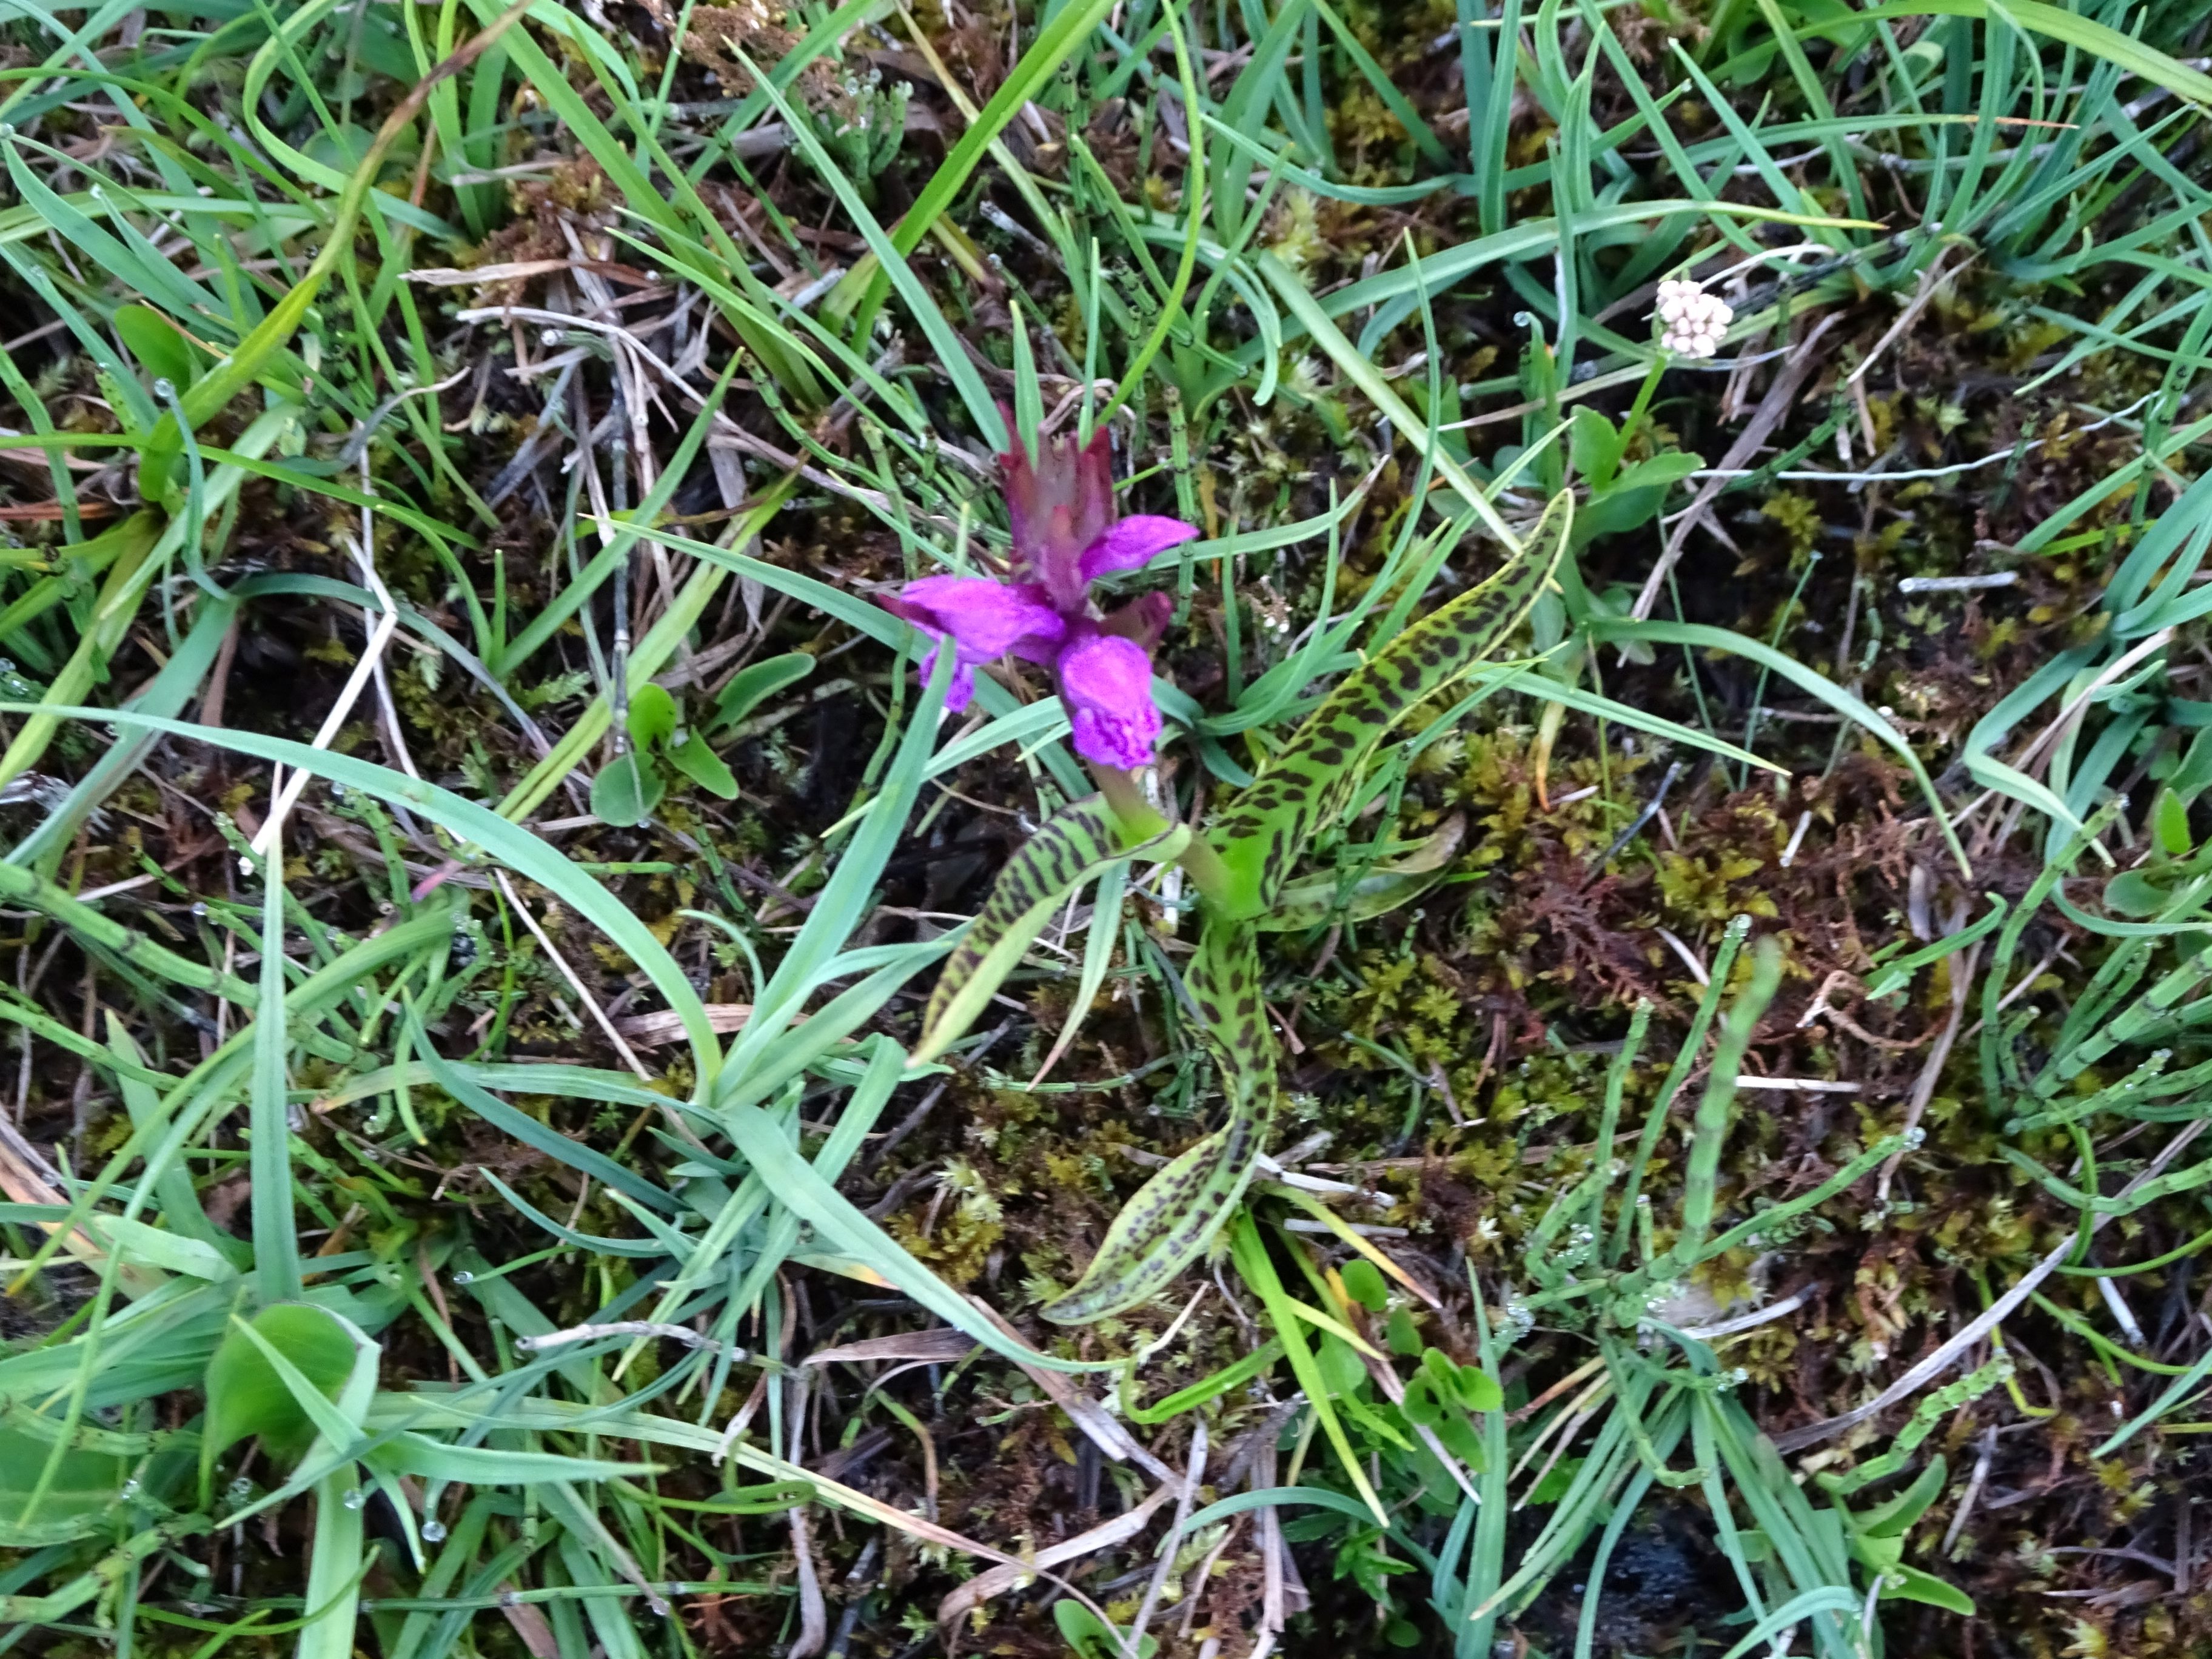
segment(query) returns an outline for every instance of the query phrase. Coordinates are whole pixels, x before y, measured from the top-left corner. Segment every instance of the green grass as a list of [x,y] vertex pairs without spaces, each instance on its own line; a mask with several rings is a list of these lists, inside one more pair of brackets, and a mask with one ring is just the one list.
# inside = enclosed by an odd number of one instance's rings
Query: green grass
[[[920,1654],[948,1596],[970,1651],[1819,1654],[1977,1652],[2188,1654],[2211,1642],[2192,1503],[2212,1365],[2201,1316],[2212,927],[2207,599],[2206,5],[1343,3],[745,9],[429,3],[25,5],[0,18],[1,1009],[15,1048],[0,1139],[0,1650],[76,1655]],[[1369,757],[1261,927],[1276,1139],[1204,1261],[1110,1318],[1050,1324],[1126,1198],[1256,1082],[1218,1077],[1187,994],[1199,897],[1179,867],[1102,856],[931,1015],[930,988],[1000,868],[1091,787],[1042,677],[985,674],[964,716],[875,594],[927,573],[990,568],[1008,546],[990,455],[1052,425],[1111,428],[1128,510],[1180,514],[1205,533],[1111,586],[1174,599],[1159,689],[1175,816],[1215,824],[1324,697],[1573,504],[1559,579],[1498,658],[1431,696]],[[1715,278],[1735,314],[1714,363],[1659,349],[1653,285]],[[1766,410],[1790,341],[1820,359]]]

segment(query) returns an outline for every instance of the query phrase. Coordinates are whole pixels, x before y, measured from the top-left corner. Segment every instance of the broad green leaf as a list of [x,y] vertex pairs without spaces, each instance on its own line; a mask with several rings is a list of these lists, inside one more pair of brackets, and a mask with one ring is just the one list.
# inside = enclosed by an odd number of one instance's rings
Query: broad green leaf
[[806,678],[812,672],[817,659],[811,653],[799,650],[751,665],[733,677],[718,695],[714,717],[706,728],[715,733],[740,722],[762,702]]
[[[208,1401],[202,1450],[204,1471],[224,1451],[243,1438],[257,1435],[271,1459],[286,1462],[303,1454],[315,1437],[316,1427],[264,1354],[244,1331],[233,1328],[226,1334],[210,1361],[204,1382]],[[357,1344],[341,1320],[323,1309],[304,1303],[283,1303],[266,1307],[251,1322],[253,1330],[327,1397],[335,1399],[353,1373]]]
[[666,750],[666,758],[676,769],[705,789],[724,799],[735,799],[740,791],[733,773],[702,734],[694,730],[683,742]]
[[[1087,1607],[1074,1600],[1063,1598],[1054,1604],[1054,1620],[1074,1659],[1127,1659],[1128,1647],[1124,1634],[1104,1623]],[[1138,1645],[1138,1659],[1150,1659],[1158,1646],[1157,1638],[1146,1633]]]
[[655,769],[634,749],[615,758],[594,778],[589,796],[593,814],[605,823],[622,827],[633,827],[643,822],[662,799],[665,787]]
[[1117,820],[1103,797],[1091,795],[1064,808],[1019,848],[1000,872],[988,901],[945,964],[925,1012],[922,1034],[913,1054],[915,1064],[933,1060],[964,1033],[1053,916],[1079,888],[1129,856],[1145,855],[1163,862],[1173,858],[1188,839],[1188,829],[1180,826],[1126,847]]
[[1040,1310],[1045,1317],[1063,1324],[1093,1322],[1149,1298],[1165,1286],[1206,1246],[1238,1204],[1271,1127],[1277,1087],[1273,1038],[1266,1017],[1254,927],[1210,913],[1186,983],[1231,1110],[1226,1123],[1153,1176],[1118,1214],[1083,1276],[1069,1292]]
[[1307,842],[1340,814],[1374,749],[1404,714],[1468,673],[1503,644],[1525,617],[1555,568],[1571,528],[1572,499],[1564,491],[1554,497],[1520,556],[1494,576],[1415,623],[1340,684],[1238,799],[1208,837],[1230,875],[1229,890],[1219,898],[1238,918],[1256,918],[1272,909]]
[[[103,1529],[102,1517],[117,1499],[132,1464],[126,1439],[95,1428],[79,1428],[51,1477],[44,1474],[63,1425],[18,1407],[0,1425],[0,1548],[27,1549],[66,1541]],[[33,1512],[26,1516],[25,1507],[42,1487],[44,1492]]]
[[672,694],[658,684],[647,684],[631,693],[626,725],[632,742],[640,749],[649,748],[672,735],[678,723],[678,711]]
[[1882,1600],[1906,1600],[1927,1604],[1961,1615],[1971,1616],[1977,1612],[1976,1603],[1964,1590],[1923,1571],[1899,1563],[1886,1575]]
[[145,305],[131,304],[118,307],[113,320],[118,335],[153,380],[167,380],[180,394],[190,386],[198,370],[191,343],[159,312]]

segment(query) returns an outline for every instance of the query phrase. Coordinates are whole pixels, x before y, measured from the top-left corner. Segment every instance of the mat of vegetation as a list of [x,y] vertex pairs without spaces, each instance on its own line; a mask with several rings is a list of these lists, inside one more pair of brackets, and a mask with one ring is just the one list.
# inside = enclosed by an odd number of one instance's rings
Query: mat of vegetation
[[65,1656],[2175,1656],[2212,1651],[2212,210],[2206,0],[805,0],[15,2],[0,25],[0,1650]]

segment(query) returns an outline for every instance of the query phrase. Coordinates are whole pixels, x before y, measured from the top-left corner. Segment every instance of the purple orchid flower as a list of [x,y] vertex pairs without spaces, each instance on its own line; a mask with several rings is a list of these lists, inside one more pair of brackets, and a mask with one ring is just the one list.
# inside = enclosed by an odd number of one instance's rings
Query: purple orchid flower
[[1045,441],[1034,466],[1020,446],[1000,458],[1013,543],[1008,580],[945,575],[924,578],[880,600],[887,609],[941,642],[951,641],[957,660],[946,707],[960,711],[972,698],[975,667],[1009,654],[1052,668],[1070,715],[1074,748],[1085,760],[1126,771],[1150,763],[1163,722],[1152,699],[1151,653],[1166,627],[1173,604],[1164,593],[1149,593],[1109,614],[1092,600],[1090,584],[1104,574],[1140,568],[1160,552],[1197,537],[1197,528],[1180,520],[1152,514],[1116,519],[1107,434],[1102,428],[1086,446],[1066,436]]

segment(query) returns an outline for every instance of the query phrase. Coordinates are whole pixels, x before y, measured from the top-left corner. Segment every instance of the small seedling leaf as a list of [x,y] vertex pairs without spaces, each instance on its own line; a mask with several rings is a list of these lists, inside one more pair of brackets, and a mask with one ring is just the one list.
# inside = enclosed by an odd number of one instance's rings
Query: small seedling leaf
[[1868,1513],[1858,1524],[1858,1529],[1867,1537],[1888,1538],[1904,1535],[1942,1492],[1947,1477],[1947,1460],[1938,1455],[1906,1490]]
[[729,767],[697,731],[691,732],[683,742],[666,750],[668,762],[702,787],[724,799],[736,799],[739,792],[738,783]]
[[1462,1406],[1469,1412],[1490,1412],[1502,1409],[1504,1405],[1503,1389],[1496,1381],[1475,1366],[1463,1365],[1457,1368],[1456,1396]]
[[758,704],[809,676],[816,663],[813,655],[803,651],[787,653],[750,665],[733,677],[720,693],[708,729],[716,734],[742,721]]
[[1382,1274],[1372,1263],[1364,1260],[1356,1259],[1346,1264],[1340,1274],[1346,1291],[1354,1300],[1370,1311],[1381,1312],[1388,1305],[1388,1288]]
[[664,742],[674,732],[678,723],[678,711],[673,696],[664,688],[649,683],[637,690],[630,697],[627,725],[632,743],[642,750]]
[[2186,805],[2168,787],[2160,792],[2154,813],[2154,820],[2160,845],[2167,854],[2178,857],[2188,853],[2193,846]]
[[1595,409],[1583,404],[1573,410],[1570,428],[1570,451],[1573,469],[1577,477],[1594,491],[1602,490],[1614,480],[1623,452],[1620,434],[1613,422]]
[[[1121,1635],[1079,1601],[1063,1599],[1054,1604],[1054,1620],[1074,1659],[1126,1659],[1126,1647]],[[1139,1643],[1139,1659],[1152,1659],[1158,1646],[1157,1638],[1146,1634]]]
[[643,822],[662,799],[665,787],[655,770],[635,750],[619,756],[597,775],[592,786],[590,799],[593,814],[607,824],[631,828]]
[[1965,1591],[1935,1576],[1901,1564],[1887,1575],[1881,1599],[1917,1601],[1962,1615],[1972,1615],[1977,1611],[1976,1603]]

